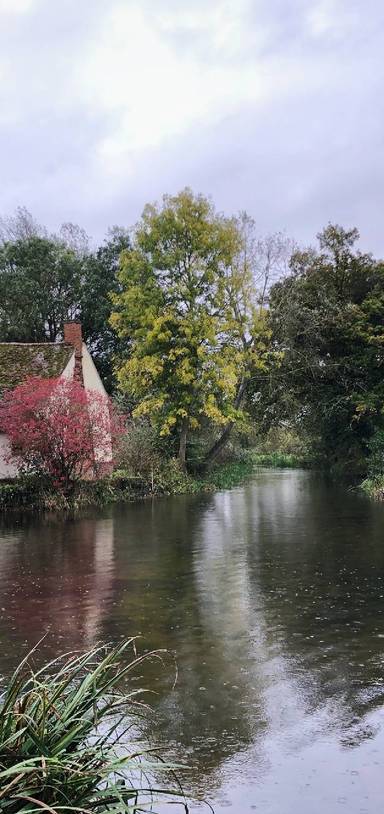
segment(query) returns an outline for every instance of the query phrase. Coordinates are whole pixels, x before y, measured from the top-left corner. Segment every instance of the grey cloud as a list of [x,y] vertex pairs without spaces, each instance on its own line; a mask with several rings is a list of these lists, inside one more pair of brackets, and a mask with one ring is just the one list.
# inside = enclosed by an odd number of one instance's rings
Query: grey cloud
[[[145,202],[188,185],[212,196],[218,207],[230,213],[245,208],[256,218],[261,231],[284,230],[302,242],[313,242],[316,233],[329,219],[360,228],[363,246],[384,255],[381,215],[384,179],[382,90],[383,78],[382,58],[384,13],[380,0],[369,0],[364,5],[354,0],[337,3],[333,29],[315,34],[308,25],[308,11],[317,4],[308,0],[263,0],[248,4],[244,50],[230,59],[240,63],[257,58],[270,91],[261,103],[242,104],[211,120],[209,116],[177,137],[170,137],[159,146],[125,157],[117,179],[95,159],[101,141],[119,127],[119,112],[99,111],[76,96],[76,75],[84,50],[103,21],[105,2],[67,0],[59,5],[40,0],[28,15],[6,19],[0,40],[1,51],[9,66],[0,89],[1,115],[0,140],[1,170],[0,213],[24,203],[53,230],[61,220],[76,220],[99,240],[112,223],[128,225],[136,221]],[[204,63],[214,58],[207,33],[184,26],[181,14],[179,26],[167,35],[180,53],[194,53]],[[192,0],[166,0],[161,7],[164,14],[182,6],[199,8]],[[145,0],[146,7],[158,13],[157,0]],[[140,82],[140,76],[126,78],[128,82]]]

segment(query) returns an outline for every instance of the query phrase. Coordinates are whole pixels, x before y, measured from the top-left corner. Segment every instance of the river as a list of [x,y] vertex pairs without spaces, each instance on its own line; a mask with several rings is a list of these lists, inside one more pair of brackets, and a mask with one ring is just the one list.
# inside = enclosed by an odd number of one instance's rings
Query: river
[[307,471],[263,471],[242,487],[213,494],[174,497],[119,506],[73,520],[10,516],[0,522],[0,674],[7,675],[29,648],[47,633],[40,649],[40,659],[74,648],[88,648],[99,640],[116,642],[132,634],[142,634],[142,648],[164,647],[176,655],[179,673],[177,686],[172,692],[173,664],[148,666],[140,680],[156,690],[156,719],[151,725],[151,737],[177,759],[191,765],[183,783],[195,797],[208,799],[217,813],[248,814],[257,810],[266,814],[377,814],[383,803],[384,709],[384,506],[328,484]]

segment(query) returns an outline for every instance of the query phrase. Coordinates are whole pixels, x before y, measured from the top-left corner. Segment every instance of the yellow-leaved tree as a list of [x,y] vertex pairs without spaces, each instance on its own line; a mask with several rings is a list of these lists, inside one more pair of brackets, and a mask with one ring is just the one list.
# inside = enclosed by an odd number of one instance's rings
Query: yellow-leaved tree
[[213,460],[228,438],[232,427],[244,418],[242,409],[247,383],[256,369],[265,369],[268,355],[268,333],[265,313],[258,303],[254,285],[252,264],[246,259],[249,221],[246,217],[227,218],[216,212],[210,200],[186,189],[174,196],[164,195],[161,205],[147,205],[133,235],[132,248],[122,254],[120,276],[121,292],[113,296],[114,310],[110,321],[121,338],[129,339],[130,351],[128,358],[120,359],[117,373],[121,389],[131,395],[135,405],[135,416],[148,415],[163,435],[177,434],[179,464],[185,470],[188,436],[208,422],[213,426],[213,443],[206,457],[206,464]]

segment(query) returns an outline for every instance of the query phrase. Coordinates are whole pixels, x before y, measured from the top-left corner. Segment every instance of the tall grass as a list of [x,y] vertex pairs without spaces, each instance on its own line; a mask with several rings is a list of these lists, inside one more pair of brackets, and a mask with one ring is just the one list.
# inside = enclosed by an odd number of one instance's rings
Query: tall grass
[[[14,672],[0,700],[0,811],[5,814],[40,813],[60,814],[67,811],[95,814],[106,812],[115,814],[154,811],[156,800],[178,800],[182,810],[188,810],[171,777],[172,771],[153,755],[152,750],[127,744],[127,733],[147,710],[141,689],[124,690],[132,673],[148,658],[162,659],[162,650],[139,657],[136,653],[134,639],[113,648],[98,647],[82,655],[70,654],[53,661],[36,671],[31,666],[31,653]],[[159,769],[168,772],[171,791],[158,785]]]
[[306,457],[297,455],[296,454],[277,451],[264,453],[254,451],[253,456],[254,465],[268,468],[302,468],[309,467],[313,462],[309,456]]

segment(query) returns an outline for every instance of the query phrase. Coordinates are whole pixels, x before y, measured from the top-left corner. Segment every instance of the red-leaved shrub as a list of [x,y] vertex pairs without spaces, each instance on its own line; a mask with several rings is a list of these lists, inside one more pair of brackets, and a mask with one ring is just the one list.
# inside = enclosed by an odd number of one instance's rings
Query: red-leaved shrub
[[121,423],[114,415],[108,398],[94,391],[86,391],[76,380],[31,378],[3,395],[0,405],[0,430],[8,435],[10,446],[10,460],[16,463],[20,471],[26,473],[35,473],[46,476],[59,488],[66,492],[74,481],[83,478],[98,477],[112,461],[112,446],[114,438],[119,432]]

